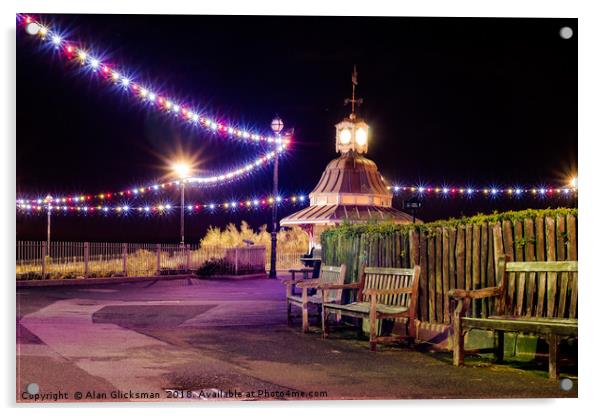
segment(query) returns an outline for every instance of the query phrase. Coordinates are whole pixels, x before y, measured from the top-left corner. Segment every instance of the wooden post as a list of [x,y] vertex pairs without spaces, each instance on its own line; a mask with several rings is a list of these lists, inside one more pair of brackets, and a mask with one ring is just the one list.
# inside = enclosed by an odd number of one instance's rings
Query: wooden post
[[437,302],[436,295],[436,282],[435,259],[435,239],[433,235],[428,235],[427,237],[428,249],[428,262],[427,260],[428,268],[428,296],[429,322],[436,322],[436,306]]
[[442,261],[443,297],[443,302],[444,324],[450,324],[449,298],[448,294],[449,290],[449,228],[445,226],[442,230]]
[[84,242],[84,276],[86,276],[87,277],[89,273],[89,244],[88,242]]
[[[551,217],[545,217],[546,239],[546,261],[556,261],[556,248],[555,227],[556,229],[555,219]],[[547,287],[547,314],[546,316],[551,318],[555,316],[556,310],[557,275],[556,272],[548,272]]]
[[157,263],[157,275],[158,277],[161,273],[161,245],[159,244],[156,245]]
[[549,379],[557,379],[559,374],[558,363],[558,350],[560,338],[559,336],[554,334],[550,334],[547,339],[549,347]]
[[41,265],[42,271],[41,269],[42,278],[45,278],[46,272],[46,257],[47,249],[46,242],[42,242],[41,253]]
[[127,243],[123,243],[122,248],[122,269],[124,276],[127,276]]

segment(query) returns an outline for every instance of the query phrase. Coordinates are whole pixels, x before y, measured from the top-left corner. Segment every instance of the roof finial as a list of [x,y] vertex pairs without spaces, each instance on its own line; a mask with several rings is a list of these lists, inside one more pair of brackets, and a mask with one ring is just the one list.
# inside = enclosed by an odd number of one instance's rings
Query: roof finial
[[352,95],[351,99],[347,98],[344,103],[346,105],[351,102],[351,110],[350,119],[356,119],[355,111],[355,107],[357,103],[358,108],[363,102],[362,98],[355,99],[355,90],[358,83],[357,79],[358,75],[356,65],[354,64],[351,80],[352,80]]

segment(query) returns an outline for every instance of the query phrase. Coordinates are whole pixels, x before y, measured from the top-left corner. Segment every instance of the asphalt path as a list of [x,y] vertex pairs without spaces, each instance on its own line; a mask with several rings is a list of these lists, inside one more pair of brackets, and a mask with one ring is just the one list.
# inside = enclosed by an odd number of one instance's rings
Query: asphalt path
[[[461,368],[451,367],[451,354],[394,346],[381,348],[375,354],[369,351],[365,340],[357,338],[355,331],[335,330],[329,339],[322,339],[316,326],[310,334],[301,334],[298,318],[293,326],[287,326],[283,286],[280,281],[266,279],[204,280],[192,279],[69,287],[17,288],[17,401],[21,403],[62,401],[177,401],[185,403],[208,400],[291,400],[473,398],[532,398],[577,397],[577,382],[569,392],[561,389],[558,382],[549,380],[544,369],[511,365],[495,365],[484,359],[468,360],[468,366]],[[28,386],[31,392],[33,382],[39,387],[38,396],[27,394]]]

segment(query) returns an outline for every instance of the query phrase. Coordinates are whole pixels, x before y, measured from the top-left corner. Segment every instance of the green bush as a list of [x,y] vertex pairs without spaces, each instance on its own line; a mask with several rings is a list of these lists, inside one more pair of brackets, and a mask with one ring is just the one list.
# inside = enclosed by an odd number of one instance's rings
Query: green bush
[[232,266],[224,259],[219,259],[213,258],[204,262],[199,268],[195,274],[201,277],[206,277],[214,275],[221,275],[230,273]]
[[479,214],[469,217],[453,218],[420,224],[397,224],[385,221],[381,222],[372,221],[360,224],[345,223],[337,227],[332,227],[325,230],[322,234],[322,238],[333,238],[336,236],[342,236],[346,237],[357,236],[364,234],[384,235],[388,235],[400,232],[407,235],[411,230],[422,231],[429,233],[433,230],[440,227],[479,224],[506,220],[513,221],[521,221],[527,218],[535,218],[560,215],[561,216],[572,215],[577,216],[577,208],[561,208],[549,209],[530,209],[518,211],[506,211],[501,213],[495,212],[489,215]]

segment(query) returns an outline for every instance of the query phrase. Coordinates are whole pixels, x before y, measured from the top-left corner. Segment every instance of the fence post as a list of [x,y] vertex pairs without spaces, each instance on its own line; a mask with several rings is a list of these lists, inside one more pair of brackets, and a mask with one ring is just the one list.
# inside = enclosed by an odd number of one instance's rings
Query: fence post
[[123,272],[124,276],[127,276],[127,243],[123,243],[122,248],[122,262]]
[[42,274],[42,278],[45,278],[46,272],[46,255],[47,251],[46,242],[42,242],[41,251],[41,265],[42,269],[41,274]]
[[160,275],[161,269],[161,244],[157,244],[156,246],[157,260],[157,275]]
[[188,272],[190,271],[191,255],[190,244],[186,245],[186,271]]
[[89,244],[88,242],[84,242],[84,276],[86,276],[87,277],[89,273]]

